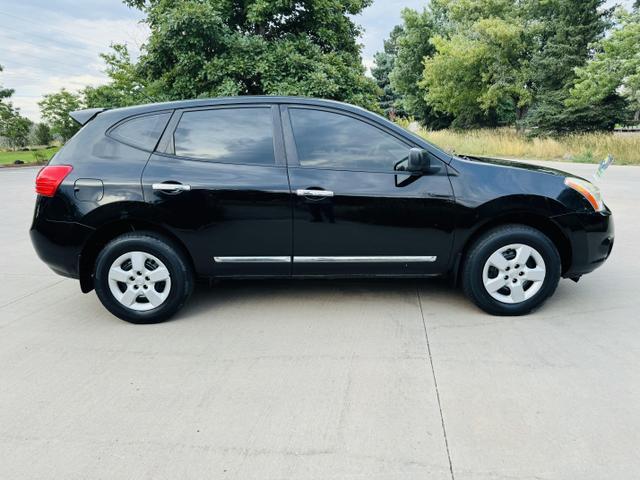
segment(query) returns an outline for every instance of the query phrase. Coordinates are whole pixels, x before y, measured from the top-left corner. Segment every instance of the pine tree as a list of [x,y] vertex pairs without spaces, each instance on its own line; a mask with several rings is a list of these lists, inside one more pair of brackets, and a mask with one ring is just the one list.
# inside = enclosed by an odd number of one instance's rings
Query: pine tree
[[530,17],[537,20],[531,28],[531,36],[533,43],[533,53],[528,67],[530,83],[529,87],[534,93],[536,101],[525,123],[539,133],[564,133],[569,131],[607,129],[613,128],[615,121],[611,116],[620,106],[620,98],[613,94],[601,103],[592,105],[591,116],[582,109],[567,108],[566,101],[570,96],[570,91],[576,79],[576,68],[584,66],[588,59],[591,45],[603,38],[606,31],[610,24],[612,10],[602,8],[606,0],[585,0],[578,2],[571,0],[555,0],[547,2],[532,1]]
[[375,79],[378,86],[382,92],[379,101],[379,105],[388,117],[392,118],[396,116],[404,116],[406,113],[400,104],[399,99],[401,98],[400,94],[393,89],[389,77],[394,67],[398,51],[397,39],[403,34],[403,28],[400,26],[395,26],[388,39],[384,40],[384,47],[383,51],[377,52],[374,58],[375,62],[375,66],[371,69],[371,73]]

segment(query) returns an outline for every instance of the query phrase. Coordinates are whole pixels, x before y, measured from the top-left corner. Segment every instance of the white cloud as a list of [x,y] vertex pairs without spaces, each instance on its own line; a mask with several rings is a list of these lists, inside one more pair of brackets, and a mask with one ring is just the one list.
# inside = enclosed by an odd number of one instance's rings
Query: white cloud
[[77,19],[66,17],[59,22],[56,28],[65,31],[73,32],[73,36],[80,41],[84,43],[95,51],[107,51],[110,43],[128,43],[132,53],[137,54],[140,48],[147,38],[149,33],[148,27],[136,18],[116,20],[101,20]]
[[45,95],[64,88],[75,92],[89,85],[95,86],[106,83],[109,79],[104,72],[104,64],[99,55],[108,51],[111,43],[127,43],[134,58],[138,55],[141,46],[148,36],[147,26],[139,22],[139,12],[126,11],[130,18],[109,19],[91,18],[75,18],[71,12],[67,14],[57,13],[47,15],[46,23],[28,22],[22,9],[20,15],[0,17],[0,62],[5,69],[0,75],[0,84],[16,90],[11,101],[26,116],[35,121],[41,120],[37,102]]

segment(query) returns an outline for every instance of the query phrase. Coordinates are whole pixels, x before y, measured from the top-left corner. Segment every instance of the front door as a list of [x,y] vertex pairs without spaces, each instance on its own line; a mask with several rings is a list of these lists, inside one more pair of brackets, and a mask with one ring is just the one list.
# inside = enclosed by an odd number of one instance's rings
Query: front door
[[303,276],[326,275],[428,275],[444,273],[449,261],[453,228],[452,203],[453,194],[444,163],[433,157],[431,170],[422,176],[415,176],[397,169],[407,158],[412,145],[380,126],[346,113],[323,108],[290,106],[282,109],[289,164],[289,176],[293,199],[293,274]]
[[278,108],[267,105],[244,105],[194,109],[176,112],[170,121],[156,154],[152,156],[143,174],[144,198],[155,206],[153,210],[162,222],[184,242],[193,256],[199,274],[215,276],[289,276],[291,272],[291,253],[292,241],[290,193],[280,131],[281,126]]

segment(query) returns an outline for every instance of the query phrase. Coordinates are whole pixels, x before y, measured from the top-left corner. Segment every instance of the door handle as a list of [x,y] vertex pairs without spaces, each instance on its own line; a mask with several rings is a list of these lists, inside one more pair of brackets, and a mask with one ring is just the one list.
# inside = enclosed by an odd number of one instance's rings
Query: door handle
[[190,185],[175,183],[156,183],[152,184],[153,191],[171,192],[175,192],[190,191],[191,187]]
[[334,196],[334,192],[325,190],[317,190],[301,189],[297,189],[296,192],[297,196],[312,197],[332,197]]

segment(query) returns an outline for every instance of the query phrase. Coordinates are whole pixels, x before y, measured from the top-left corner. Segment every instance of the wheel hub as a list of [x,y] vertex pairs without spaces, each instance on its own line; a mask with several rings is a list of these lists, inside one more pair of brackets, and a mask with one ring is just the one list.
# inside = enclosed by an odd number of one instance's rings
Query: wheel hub
[[169,295],[171,287],[171,280],[169,271],[162,261],[149,253],[136,251],[123,254],[114,261],[109,270],[108,277],[110,291],[116,300],[126,308],[138,311],[147,311],[158,307],[164,303]]
[[503,303],[512,304],[518,304],[530,299],[540,291],[546,277],[546,268],[544,260],[537,250],[525,244],[511,244],[497,250],[486,260],[483,272],[483,285],[491,297]]

